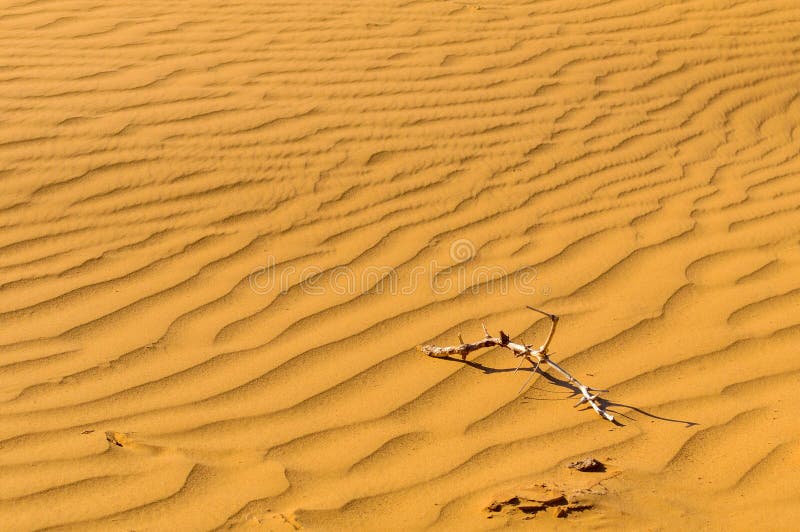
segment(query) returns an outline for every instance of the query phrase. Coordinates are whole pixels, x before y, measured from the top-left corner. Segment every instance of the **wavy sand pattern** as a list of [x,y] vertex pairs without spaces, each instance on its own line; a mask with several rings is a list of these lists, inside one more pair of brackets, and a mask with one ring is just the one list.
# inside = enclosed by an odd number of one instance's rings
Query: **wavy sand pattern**
[[[452,1],[348,2],[117,2],[33,0],[7,3],[0,14],[0,517],[8,530],[411,529],[469,530],[530,523],[545,527],[787,529],[800,517],[800,428],[793,400],[800,385],[800,40],[800,5],[794,0],[551,0],[484,4]],[[563,317],[551,349],[562,364],[587,384],[604,387],[620,427],[572,406],[567,389],[540,376],[520,395],[516,392],[531,373],[513,373],[514,357],[497,349],[476,355],[473,364],[427,358],[415,350],[416,344],[480,338],[480,321],[529,342],[542,337],[547,324],[524,305],[540,306]],[[593,507],[557,520],[549,509],[530,520],[484,510],[496,493],[535,483],[595,489]],[[579,473],[564,466],[587,455],[606,462],[606,473]],[[408,289],[386,291],[381,275]],[[504,286],[482,274],[507,273]],[[269,286],[271,271],[285,277]],[[527,272],[525,291],[515,284]]]

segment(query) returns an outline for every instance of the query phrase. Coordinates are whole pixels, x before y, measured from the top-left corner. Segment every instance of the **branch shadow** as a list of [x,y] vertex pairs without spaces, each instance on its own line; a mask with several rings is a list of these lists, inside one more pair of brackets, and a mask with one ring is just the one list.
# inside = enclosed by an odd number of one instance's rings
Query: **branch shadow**
[[472,367],[481,371],[486,374],[505,373],[517,371],[523,372],[529,372],[533,370],[533,368],[521,367],[519,369],[513,368],[496,368],[484,365],[478,362],[471,360],[463,360],[460,358],[449,356],[428,356],[437,360],[443,360],[458,363]]
[[[566,389],[571,392],[570,397],[581,397],[581,390],[566,380],[554,376],[549,373],[533,367],[505,368],[496,368],[484,365],[478,362],[447,356],[442,357],[430,357],[437,359],[460,363],[477,369],[487,374],[515,372],[535,372],[539,374],[552,384]],[[597,397],[596,401],[603,409],[635,422],[637,419],[616,410],[611,407],[626,408],[659,421],[683,424],[687,428],[699,425],[699,423],[691,421],[665,417],[654,414],[633,405],[611,401],[602,397]],[[626,426],[615,418],[612,423],[618,426]],[[532,397],[527,398],[534,400],[564,400],[562,399],[544,399]],[[591,409],[590,405],[581,410]]]
[[635,422],[635,418],[631,417],[609,407],[614,407],[627,408],[656,420],[683,424],[687,428],[699,425],[699,423],[691,421],[665,417],[654,414],[632,405],[610,401],[599,396],[596,400],[601,406],[604,409],[617,414]]

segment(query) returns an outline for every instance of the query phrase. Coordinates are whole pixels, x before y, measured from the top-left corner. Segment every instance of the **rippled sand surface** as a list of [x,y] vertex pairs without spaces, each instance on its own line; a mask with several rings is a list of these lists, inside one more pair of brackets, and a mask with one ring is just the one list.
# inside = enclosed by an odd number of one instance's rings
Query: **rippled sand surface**
[[[794,0],[556,0],[486,3],[450,1],[274,2],[11,0],[0,11],[0,520],[6,530],[208,530],[212,529],[475,530],[510,527],[633,529],[792,529],[800,518],[800,428],[795,398],[800,384],[800,5]],[[414,348],[421,343],[455,344],[482,338],[481,322],[528,344],[543,340],[548,322],[524,306],[541,307],[561,317],[551,356],[583,382],[601,388],[616,425],[579,406],[553,371],[534,375],[506,350],[485,350],[463,361],[428,358]],[[486,510],[493,501],[535,487],[589,496],[587,507],[557,519],[558,508]],[[589,456],[604,462],[605,472],[581,473],[566,465]]]

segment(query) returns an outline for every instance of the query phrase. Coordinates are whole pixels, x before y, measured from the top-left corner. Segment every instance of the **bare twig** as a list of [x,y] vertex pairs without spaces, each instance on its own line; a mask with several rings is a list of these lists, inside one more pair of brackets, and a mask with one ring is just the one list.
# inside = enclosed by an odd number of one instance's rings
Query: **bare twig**
[[540,371],[540,364],[548,364],[565,378],[567,382],[579,390],[582,397],[575,406],[586,403],[590,406],[602,417],[610,421],[614,421],[614,417],[603,408],[596,400],[599,393],[608,391],[592,388],[584,385],[559,365],[549,358],[548,349],[555,332],[559,317],[536,308],[530,306],[526,307],[551,319],[551,327],[545,340],[538,349],[534,349],[532,344],[523,344],[511,342],[507,333],[500,331],[500,337],[493,337],[483,323],[482,327],[485,335],[483,339],[470,343],[464,343],[459,333],[458,337],[460,344],[453,346],[443,346],[429,345],[417,346],[420,351],[432,357],[447,357],[453,355],[459,355],[465,361],[469,353],[483,348],[499,346],[508,349],[521,358],[520,363],[514,371],[516,372],[525,360],[529,361],[534,367],[530,377],[522,387],[518,393],[522,392],[536,373]]

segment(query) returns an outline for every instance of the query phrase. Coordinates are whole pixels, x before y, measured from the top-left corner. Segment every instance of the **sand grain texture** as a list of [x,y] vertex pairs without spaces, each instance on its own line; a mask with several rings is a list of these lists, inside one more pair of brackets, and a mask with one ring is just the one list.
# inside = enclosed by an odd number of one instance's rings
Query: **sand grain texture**
[[[585,0],[490,3],[443,1],[359,2],[117,2],[32,0],[6,2],[0,15],[0,520],[8,530],[208,530],[212,529],[473,530],[534,525],[545,528],[790,529],[800,517],[800,426],[794,401],[800,381],[800,40],[800,6],[795,0]],[[552,355],[586,384],[603,387],[620,427],[573,406],[566,389],[539,375],[521,395],[516,394],[529,373],[512,373],[516,361],[501,349],[479,353],[472,364],[423,357],[414,346],[480,338],[480,322],[530,343],[542,338],[547,326],[527,303],[561,315]],[[527,520],[485,511],[496,493],[538,484],[595,490],[591,508],[557,520],[549,510]],[[580,473],[565,466],[591,455],[608,465],[602,473]],[[386,290],[383,274],[406,290]],[[514,283],[525,273],[525,291]]]

